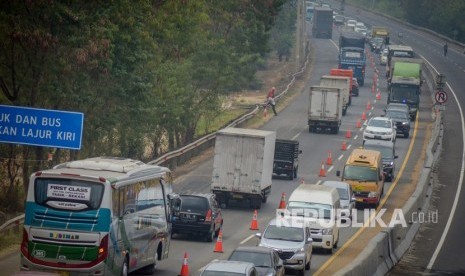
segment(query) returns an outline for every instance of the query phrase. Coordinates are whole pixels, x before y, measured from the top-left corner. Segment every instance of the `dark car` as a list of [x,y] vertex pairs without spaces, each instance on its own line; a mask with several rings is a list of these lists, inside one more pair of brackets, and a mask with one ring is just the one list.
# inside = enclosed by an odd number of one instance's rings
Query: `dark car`
[[381,48],[382,48],[384,43],[384,39],[380,37],[375,37],[371,39],[370,46],[371,51],[375,52],[376,53],[380,53]]
[[199,234],[204,235],[207,241],[209,242],[213,241],[214,237],[217,237],[222,226],[223,222],[222,214],[217,202],[214,194],[210,193],[203,194],[201,193],[193,193],[191,194],[181,194],[175,199],[173,201],[172,232],[172,236],[177,233],[190,234]]
[[386,181],[393,181],[395,172],[395,159],[399,158],[395,153],[395,148],[394,143],[390,141],[376,140],[366,140],[363,144],[363,148],[366,149],[379,151],[381,153],[383,165],[383,171]]
[[391,118],[394,123],[396,127],[397,134],[403,134],[404,137],[407,138],[409,137],[410,127],[410,114],[404,110],[396,109],[390,108],[392,109],[387,109],[385,113],[385,116]]
[[283,262],[276,251],[270,248],[262,247],[253,247],[241,246],[234,250],[230,256],[229,256],[228,260],[236,261],[249,262],[254,263],[257,270],[261,276],[284,276],[284,271]]
[[358,79],[354,77],[352,82],[352,86],[351,95],[354,96],[359,96],[359,85],[357,80]]

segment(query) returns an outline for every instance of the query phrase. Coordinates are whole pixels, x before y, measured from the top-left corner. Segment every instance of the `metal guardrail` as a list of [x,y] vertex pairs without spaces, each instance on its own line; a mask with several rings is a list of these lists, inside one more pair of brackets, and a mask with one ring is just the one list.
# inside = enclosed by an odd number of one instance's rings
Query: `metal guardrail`
[[[190,160],[190,159],[206,149],[213,146],[216,135],[216,131],[203,137],[181,148],[171,152],[169,152],[154,160],[147,162],[148,164],[166,166],[173,170],[178,166],[183,164]],[[241,116],[225,126],[226,127],[231,127],[238,126],[255,116],[262,109],[266,107],[266,103],[265,103],[252,106],[252,110],[248,113]],[[291,79],[284,90],[275,97],[277,103],[289,90],[294,84],[298,76],[303,75],[310,60],[310,53],[307,53],[306,61],[299,71],[291,75]],[[24,223],[24,214],[9,220],[0,226],[0,233],[11,229]]]

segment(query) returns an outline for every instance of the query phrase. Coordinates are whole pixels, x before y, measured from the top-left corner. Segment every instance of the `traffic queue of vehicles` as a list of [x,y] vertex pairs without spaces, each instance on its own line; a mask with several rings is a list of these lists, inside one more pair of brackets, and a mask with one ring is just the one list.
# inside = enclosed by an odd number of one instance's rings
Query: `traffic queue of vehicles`
[[[140,161],[122,158],[101,157],[69,162],[56,166],[52,169],[34,173],[31,177],[26,203],[23,241],[21,245],[21,270],[30,271],[38,270],[83,273],[100,273],[104,275],[126,275],[135,270],[153,271],[158,261],[168,257],[170,239],[179,234],[199,234],[209,243],[219,236],[224,219],[220,208],[227,208],[231,201],[247,201],[252,209],[259,209],[271,192],[271,177],[285,175],[291,180],[298,176],[299,143],[291,140],[276,139],[276,132],[241,128],[226,128],[217,132],[210,193],[194,193],[172,194],[171,173],[167,168],[145,164]],[[332,253],[339,243],[339,230],[336,223],[328,225],[325,220],[350,219],[354,208],[378,206],[384,191],[384,181],[393,181],[395,176],[395,144],[397,133],[409,138],[410,119],[414,119],[418,110],[421,81],[421,62],[414,57],[413,49],[390,44],[387,49],[388,104],[383,117],[373,117],[367,122],[363,135],[364,147],[352,151],[341,171],[335,172],[341,181],[324,181],[322,185],[302,184],[293,191],[281,216],[270,221],[264,232],[256,235],[260,240],[257,247],[238,247],[227,260],[214,261],[204,267],[201,275],[216,275],[229,272],[244,275],[284,275],[284,269],[296,270],[301,275],[310,268],[314,247]],[[343,31],[340,38],[339,68],[333,68],[329,75],[321,76],[320,85],[310,87],[309,95],[308,122],[310,132],[329,130],[337,135],[341,121],[352,101],[352,97],[359,94],[358,84],[363,86],[365,73],[364,37]],[[378,28],[372,35],[381,36],[387,44],[389,33]],[[319,9],[315,9],[313,18],[320,21]],[[144,259],[134,252],[144,252]]]

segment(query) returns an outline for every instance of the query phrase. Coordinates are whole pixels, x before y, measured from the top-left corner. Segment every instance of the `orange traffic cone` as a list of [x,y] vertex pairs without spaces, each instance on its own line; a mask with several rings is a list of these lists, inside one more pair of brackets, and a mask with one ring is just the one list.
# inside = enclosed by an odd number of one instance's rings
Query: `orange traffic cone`
[[258,222],[257,220],[258,214],[257,210],[254,210],[253,218],[251,223],[250,230],[259,230],[258,226]]
[[322,162],[319,174],[319,177],[325,177],[326,175],[326,171],[324,166],[324,162]]
[[302,176],[300,183],[300,184],[304,184],[305,182],[303,177]]
[[267,116],[267,112],[268,114],[267,109],[267,107],[265,107],[264,110],[263,115],[265,119]]
[[181,276],[189,276],[190,274],[189,275],[188,260],[188,255],[186,251],[184,255],[183,263],[180,274],[178,275]]
[[328,151],[328,155],[326,163],[328,165],[332,165],[332,155],[331,151]]
[[351,132],[349,128],[346,133],[346,137],[345,135],[346,138],[351,138]]
[[222,235],[223,235],[222,232],[222,228],[220,228],[220,229],[217,240],[215,247],[214,252],[222,253],[224,252],[223,250]]
[[[283,191],[281,198],[278,208],[279,209],[285,209],[287,204],[286,203],[286,196],[284,192]],[[303,179],[302,177],[301,183],[303,184]]]
[[367,119],[365,111],[363,112],[362,113],[362,118],[360,119],[365,120]]
[[361,128],[361,120],[359,119],[358,121],[357,119],[356,128]]
[[371,104],[368,100],[366,107],[366,110],[371,110]]
[[341,149],[342,151],[346,151],[347,149],[347,145],[345,141],[343,141],[342,144]]
[[381,100],[381,95],[379,91],[378,92],[376,95],[376,100]]

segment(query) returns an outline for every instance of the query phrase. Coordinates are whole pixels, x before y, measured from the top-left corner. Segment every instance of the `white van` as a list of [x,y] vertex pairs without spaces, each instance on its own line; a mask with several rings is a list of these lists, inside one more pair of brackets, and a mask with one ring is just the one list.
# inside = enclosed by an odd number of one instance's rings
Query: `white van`
[[337,247],[339,240],[339,228],[336,222],[338,216],[337,212],[340,208],[340,199],[336,188],[319,185],[309,184],[300,184],[293,192],[289,198],[287,208],[291,215],[304,216],[305,221],[310,229],[314,248],[321,248],[330,253]]

